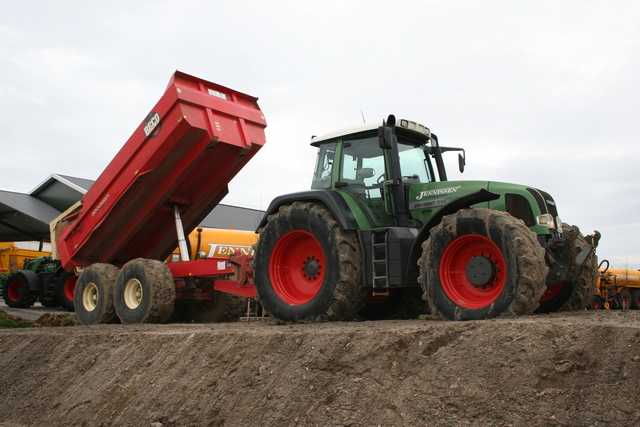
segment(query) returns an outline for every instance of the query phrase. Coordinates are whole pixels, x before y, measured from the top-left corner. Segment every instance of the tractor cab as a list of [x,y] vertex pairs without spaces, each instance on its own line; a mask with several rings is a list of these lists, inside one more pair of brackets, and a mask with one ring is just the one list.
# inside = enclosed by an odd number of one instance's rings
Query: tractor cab
[[[343,194],[356,213],[361,213],[355,217],[363,229],[393,226],[419,226],[415,219],[410,217],[409,212],[410,203],[407,199],[410,187],[417,187],[418,194],[425,185],[447,180],[445,168],[440,152],[463,149],[438,147],[437,138],[425,126],[403,119],[396,125],[394,116],[390,116],[387,122],[382,127],[377,124],[366,124],[312,139],[312,145],[318,147],[318,155],[312,183],[312,189],[331,189]],[[461,171],[464,164],[464,157],[460,156]]]

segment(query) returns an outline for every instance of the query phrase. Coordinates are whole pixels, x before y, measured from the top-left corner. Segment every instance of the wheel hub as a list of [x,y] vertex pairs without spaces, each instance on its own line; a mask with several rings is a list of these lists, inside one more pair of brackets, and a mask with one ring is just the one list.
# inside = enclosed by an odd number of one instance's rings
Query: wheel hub
[[309,280],[314,280],[318,273],[319,273],[320,265],[317,259],[313,257],[307,257],[307,260],[303,262],[304,267],[303,268],[304,276]]
[[480,256],[475,256],[469,260],[466,266],[466,272],[467,278],[475,287],[486,286],[492,286],[492,282],[496,279],[496,274],[497,270],[495,266],[496,262],[491,259],[491,255],[485,256],[481,253]]

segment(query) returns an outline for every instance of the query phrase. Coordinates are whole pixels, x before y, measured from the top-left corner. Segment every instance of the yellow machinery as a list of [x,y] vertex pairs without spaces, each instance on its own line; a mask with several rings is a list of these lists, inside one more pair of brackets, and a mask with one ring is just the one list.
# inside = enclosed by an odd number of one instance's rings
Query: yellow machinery
[[[188,235],[188,246],[190,259],[213,258],[226,258],[233,254],[253,256],[253,250],[252,246],[258,241],[258,234],[252,231],[237,230],[229,229],[219,229],[199,227]],[[167,261],[172,262],[180,261],[179,249],[176,248]]]
[[50,255],[50,251],[40,251],[36,249],[40,243],[26,242],[0,242],[0,273],[8,274],[13,272],[15,270],[24,268],[25,262],[41,256],[45,256]]
[[600,263],[599,270],[600,275],[597,284],[596,292],[589,307],[591,309],[605,308],[618,309],[631,309],[636,310],[640,309],[640,270],[634,269],[610,268],[608,260],[604,260]]

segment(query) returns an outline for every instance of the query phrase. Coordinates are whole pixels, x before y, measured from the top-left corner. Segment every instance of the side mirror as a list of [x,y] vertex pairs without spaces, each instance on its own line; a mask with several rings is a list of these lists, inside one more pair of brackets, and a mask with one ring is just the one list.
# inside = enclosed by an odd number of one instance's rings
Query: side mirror
[[458,162],[460,174],[464,172],[466,162],[465,161],[465,157],[461,154],[459,154],[458,157]]
[[384,124],[378,128],[379,147],[382,149],[391,149],[393,145],[392,143],[392,139],[395,132],[395,124],[396,120],[394,115],[389,115],[387,121],[382,123]]

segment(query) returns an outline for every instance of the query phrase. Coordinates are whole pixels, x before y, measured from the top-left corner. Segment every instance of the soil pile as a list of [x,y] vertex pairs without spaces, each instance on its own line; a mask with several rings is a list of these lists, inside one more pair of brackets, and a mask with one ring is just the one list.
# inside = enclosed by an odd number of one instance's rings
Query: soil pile
[[0,330],[0,426],[46,425],[227,426],[510,426],[640,426],[640,311],[587,311],[581,312],[467,322],[447,322],[436,320],[393,321],[280,325],[257,321],[228,324],[108,325]]

